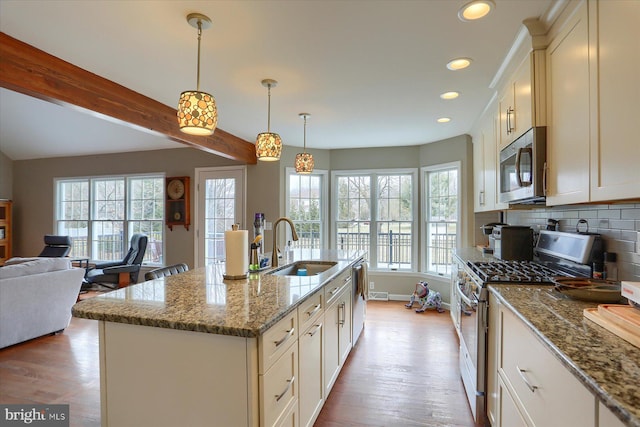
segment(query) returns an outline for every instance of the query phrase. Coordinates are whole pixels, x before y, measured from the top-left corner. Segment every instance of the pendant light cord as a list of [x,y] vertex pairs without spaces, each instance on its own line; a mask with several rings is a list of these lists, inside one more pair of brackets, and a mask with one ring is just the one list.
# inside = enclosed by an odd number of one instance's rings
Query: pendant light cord
[[305,114],[304,119],[304,132],[303,143],[304,147],[303,152],[306,153],[306,131],[307,121],[307,117]]
[[202,24],[200,20],[199,19],[197,23],[198,27],[198,42],[197,63],[197,87],[196,91],[199,92],[200,76],[200,48],[201,40],[202,28]]
[[270,133],[270,108],[271,90],[271,84],[268,84],[268,133]]

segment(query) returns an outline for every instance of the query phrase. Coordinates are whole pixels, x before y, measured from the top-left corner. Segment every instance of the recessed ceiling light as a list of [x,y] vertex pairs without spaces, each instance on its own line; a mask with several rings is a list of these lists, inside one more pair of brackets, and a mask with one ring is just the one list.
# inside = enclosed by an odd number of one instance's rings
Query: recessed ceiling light
[[447,63],[446,67],[450,70],[458,70],[466,68],[471,64],[472,60],[469,58],[456,58]]
[[456,98],[459,96],[459,92],[451,91],[450,92],[446,92],[440,95],[440,98],[447,100],[451,100]]
[[466,4],[459,10],[458,15],[459,19],[463,21],[471,21],[479,19],[485,16],[491,12],[495,7],[495,3],[491,0],[476,0]]
[[439,123],[446,123],[451,121],[451,119],[447,117],[441,117],[443,118],[438,118],[437,121]]

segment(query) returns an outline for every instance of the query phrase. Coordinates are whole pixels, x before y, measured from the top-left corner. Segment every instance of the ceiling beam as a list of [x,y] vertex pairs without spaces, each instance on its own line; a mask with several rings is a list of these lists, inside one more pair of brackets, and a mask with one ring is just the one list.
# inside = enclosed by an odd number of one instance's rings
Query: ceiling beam
[[257,164],[254,144],[217,128],[212,136],[195,136],[183,133],[179,130],[176,116],[177,110],[134,91],[60,59],[8,35],[0,31],[0,86],[14,91],[69,108],[72,108],[143,131],[165,136],[171,140],[226,158],[249,164]]

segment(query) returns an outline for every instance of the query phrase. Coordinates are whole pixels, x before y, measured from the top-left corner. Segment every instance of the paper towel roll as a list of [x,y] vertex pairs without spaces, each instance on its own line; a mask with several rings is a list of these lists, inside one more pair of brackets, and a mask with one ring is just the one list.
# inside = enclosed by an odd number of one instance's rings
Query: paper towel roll
[[241,276],[246,275],[248,268],[248,256],[249,252],[248,245],[248,230],[230,230],[225,232],[226,269],[226,276]]

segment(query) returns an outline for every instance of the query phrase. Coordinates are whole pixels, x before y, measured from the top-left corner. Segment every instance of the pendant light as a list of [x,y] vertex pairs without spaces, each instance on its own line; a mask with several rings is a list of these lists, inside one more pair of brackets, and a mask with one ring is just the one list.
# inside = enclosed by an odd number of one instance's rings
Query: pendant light
[[265,79],[261,82],[263,86],[268,87],[268,127],[267,132],[265,132],[258,134],[256,142],[256,155],[259,161],[276,161],[280,158],[282,147],[282,140],[278,134],[270,132],[270,110],[271,88],[277,86],[277,81],[270,79]]
[[299,117],[304,119],[304,134],[303,145],[304,143],[303,153],[297,153],[295,160],[295,169],[298,174],[309,174],[313,171],[314,165],[314,160],[312,154],[306,152],[306,131],[307,119],[311,115],[308,113],[300,113]]
[[205,15],[198,13],[192,13],[186,16],[189,24],[198,30],[197,82],[196,91],[185,91],[181,93],[178,105],[177,117],[180,129],[184,133],[203,136],[212,135],[217,125],[217,109],[214,97],[208,93],[200,91],[200,49],[202,29],[207,29],[212,26],[212,21]]

